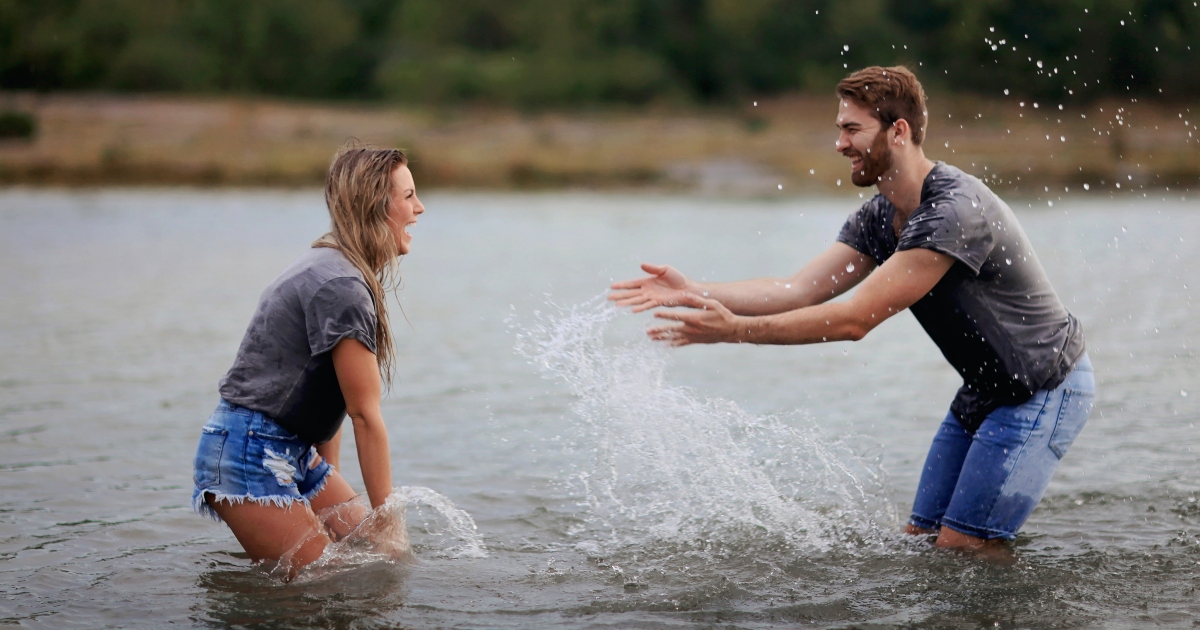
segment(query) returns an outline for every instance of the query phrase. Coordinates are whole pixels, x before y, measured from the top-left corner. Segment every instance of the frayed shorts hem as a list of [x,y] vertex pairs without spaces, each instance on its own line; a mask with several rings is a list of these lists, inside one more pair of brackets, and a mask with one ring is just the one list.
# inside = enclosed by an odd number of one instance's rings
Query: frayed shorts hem
[[193,511],[199,515],[208,517],[218,522],[224,521],[206,499],[206,495],[211,495],[214,501],[225,501],[233,505],[240,505],[246,501],[250,501],[262,505],[273,505],[278,507],[287,508],[298,502],[309,507],[312,499],[324,489],[328,481],[328,474],[314,488],[300,497],[281,495],[258,496],[249,494],[229,494],[217,492],[211,489],[196,489],[193,494],[192,505]]
[[193,511],[218,521],[222,520],[208,499],[239,505],[248,500],[260,505],[287,508],[298,501],[309,507],[313,498],[325,488],[332,469],[317,452],[315,446],[303,441],[262,413],[222,400],[202,429],[194,461],[192,504]]

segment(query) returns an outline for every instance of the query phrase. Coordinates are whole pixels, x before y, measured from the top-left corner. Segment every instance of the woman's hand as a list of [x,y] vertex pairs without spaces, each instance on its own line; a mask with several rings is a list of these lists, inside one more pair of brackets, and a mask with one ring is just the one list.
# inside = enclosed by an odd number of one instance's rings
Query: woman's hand
[[359,460],[364,482],[372,508],[376,508],[383,504],[392,490],[388,437],[380,409],[381,391],[381,379],[376,355],[357,339],[345,338],[337,343],[332,352],[335,373],[346,404],[346,411],[352,420]]
[[632,312],[637,313],[660,306],[670,306],[683,305],[678,302],[680,292],[696,292],[695,288],[682,273],[670,266],[661,266],[643,263],[641,269],[652,275],[638,279],[618,282],[611,285],[611,292],[607,299],[615,302],[618,307],[632,306]]
[[746,319],[735,315],[718,301],[681,291],[675,293],[673,298],[667,300],[666,305],[690,307],[695,310],[684,310],[662,311],[654,313],[656,318],[675,321],[680,324],[657,326],[649,329],[647,333],[653,340],[665,342],[673,346],[681,346],[699,343],[741,342],[746,340],[747,326],[743,323]]

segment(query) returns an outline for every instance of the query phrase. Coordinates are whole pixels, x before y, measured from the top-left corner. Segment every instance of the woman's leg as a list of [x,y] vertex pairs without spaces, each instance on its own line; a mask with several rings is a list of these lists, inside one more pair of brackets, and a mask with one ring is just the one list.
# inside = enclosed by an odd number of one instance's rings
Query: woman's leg
[[330,541],[329,537],[325,534],[312,510],[305,504],[298,501],[285,506],[249,501],[234,503],[227,500],[216,500],[210,495],[206,495],[206,501],[230,528],[241,545],[255,562],[288,560],[288,579],[294,578],[300,569],[319,558]]
[[329,536],[335,541],[342,539],[354,530],[369,513],[369,506],[354,500],[358,495],[336,470],[331,469],[323,488],[310,499],[311,508]]

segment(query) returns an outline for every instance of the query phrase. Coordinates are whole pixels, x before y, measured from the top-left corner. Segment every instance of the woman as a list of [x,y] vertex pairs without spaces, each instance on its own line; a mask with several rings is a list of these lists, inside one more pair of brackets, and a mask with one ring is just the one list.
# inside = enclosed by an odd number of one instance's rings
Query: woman
[[289,576],[321,556],[327,544],[348,534],[365,517],[365,509],[340,509],[336,522],[321,524],[316,514],[349,501],[357,495],[338,472],[342,418],[351,417],[363,479],[372,509],[383,504],[392,490],[388,437],[380,410],[381,380],[389,380],[394,357],[384,289],[395,279],[398,257],[409,252],[411,237],[407,230],[423,212],[404,153],[396,149],[351,148],[338,153],[330,168],[324,192],[333,227],[265,289],[231,369],[220,382],[221,403],[203,428],[195,460],[193,506],[196,511],[227,523],[253,561],[276,561]]

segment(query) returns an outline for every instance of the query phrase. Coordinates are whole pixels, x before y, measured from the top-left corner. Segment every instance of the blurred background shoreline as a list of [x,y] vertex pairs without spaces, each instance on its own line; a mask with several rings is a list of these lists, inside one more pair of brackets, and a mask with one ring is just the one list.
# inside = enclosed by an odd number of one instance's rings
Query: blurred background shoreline
[[[500,106],[430,106],[310,101],[264,97],[0,92],[0,102],[33,118],[37,131],[31,137],[0,139],[0,185],[88,185],[319,186],[333,152],[348,140],[405,147],[412,153],[414,171],[425,188],[506,189],[631,189],[741,196],[788,196],[850,189],[847,162],[833,150],[835,97],[795,94],[721,106],[618,107],[532,111]],[[1176,104],[1107,99],[1087,104],[1059,104],[936,93],[929,98],[930,120],[925,152],[984,179],[997,190],[1026,195],[1110,190],[1187,189],[1200,182],[1200,146],[1193,143],[1190,109]]]
[[0,185],[126,185],[307,186],[320,184],[331,155],[350,138],[411,149],[415,173],[424,187],[483,189],[630,189],[762,197],[836,191],[849,168],[833,150],[834,84],[851,70],[871,65],[908,65],[930,93],[927,153],[979,176],[999,190],[1034,196],[1079,191],[1179,190],[1200,184],[1200,146],[1190,109],[1200,102],[1200,8],[1185,0],[1029,0],[981,4],[964,0],[386,0],[157,0],[0,0]]

